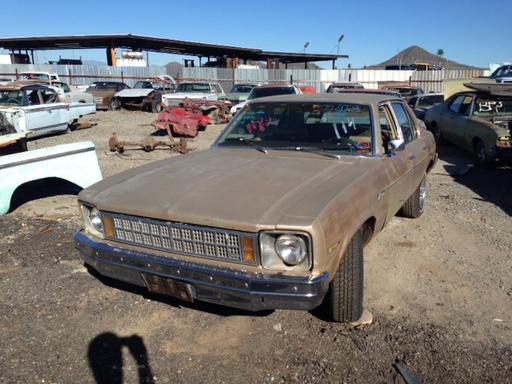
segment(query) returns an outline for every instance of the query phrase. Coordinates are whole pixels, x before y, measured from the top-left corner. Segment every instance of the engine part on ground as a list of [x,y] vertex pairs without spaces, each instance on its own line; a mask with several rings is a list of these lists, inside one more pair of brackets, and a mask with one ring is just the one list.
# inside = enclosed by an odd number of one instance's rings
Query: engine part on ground
[[182,137],[177,141],[169,134],[169,141],[160,141],[156,140],[152,137],[143,138],[143,139],[137,142],[124,141],[120,141],[116,133],[114,133],[109,140],[109,146],[111,152],[123,153],[126,146],[137,146],[141,147],[144,151],[149,152],[153,151],[156,147],[161,146],[166,146],[172,149],[176,148],[182,154],[187,153],[187,141],[186,137]]

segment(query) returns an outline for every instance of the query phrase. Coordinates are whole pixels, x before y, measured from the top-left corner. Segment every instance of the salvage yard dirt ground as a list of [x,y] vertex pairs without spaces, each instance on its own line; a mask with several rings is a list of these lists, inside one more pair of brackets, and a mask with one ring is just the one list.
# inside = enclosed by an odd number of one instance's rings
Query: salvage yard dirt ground
[[[203,303],[187,304],[102,277],[85,267],[74,247],[73,234],[81,225],[74,192],[55,188],[46,196],[36,187],[23,191],[14,210],[0,219],[0,318],[1,340],[0,383],[392,383],[404,383],[408,373],[422,383],[512,383],[512,169],[486,170],[474,169],[463,152],[448,146],[438,148],[441,160],[429,179],[426,214],[415,220],[396,217],[365,250],[365,306],[374,316],[373,324],[356,327],[328,322],[322,312],[278,311],[251,313]],[[114,131],[121,140],[137,142],[155,132],[151,124],[156,114],[122,111],[102,112],[92,116],[93,127],[29,142],[29,150],[62,143],[92,140],[96,145],[100,166],[105,177],[126,169],[171,156],[185,156],[162,146],[149,153],[134,145],[122,154],[109,151],[108,140]],[[210,125],[187,143],[192,151],[207,148],[222,129],[223,125]]]

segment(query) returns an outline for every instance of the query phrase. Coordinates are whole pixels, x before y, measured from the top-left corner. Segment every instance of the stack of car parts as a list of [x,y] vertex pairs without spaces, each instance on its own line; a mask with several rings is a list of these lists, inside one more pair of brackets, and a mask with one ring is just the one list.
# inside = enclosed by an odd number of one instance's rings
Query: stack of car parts
[[184,109],[185,111],[210,117],[210,122],[214,124],[227,123],[229,120],[229,115],[232,104],[228,101],[224,100],[198,100],[185,98],[180,104],[180,107]]

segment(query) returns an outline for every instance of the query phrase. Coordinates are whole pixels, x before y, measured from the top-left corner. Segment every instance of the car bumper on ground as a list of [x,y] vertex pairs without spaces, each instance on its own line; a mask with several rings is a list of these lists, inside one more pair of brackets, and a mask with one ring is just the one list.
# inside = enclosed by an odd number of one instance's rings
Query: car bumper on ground
[[147,288],[150,291],[176,297],[189,302],[204,301],[251,311],[282,309],[310,310],[320,305],[329,287],[329,276],[327,272],[313,278],[263,274],[252,274],[239,270],[208,266],[204,264],[189,262],[173,258],[167,258],[144,252],[126,249],[93,241],[82,230],[74,234],[76,247],[84,261],[102,275]]

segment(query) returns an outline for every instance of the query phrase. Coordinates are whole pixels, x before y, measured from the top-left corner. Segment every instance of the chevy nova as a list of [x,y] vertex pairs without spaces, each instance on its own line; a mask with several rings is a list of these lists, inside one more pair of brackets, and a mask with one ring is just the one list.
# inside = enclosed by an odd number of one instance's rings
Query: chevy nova
[[323,304],[335,321],[357,321],[363,312],[363,248],[398,211],[410,218],[419,217],[425,210],[427,175],[437,160],[435,142],[432,134],[423,128],[403,99],[385,95],[351,94],[310,94],[277,96],[253,99],[229,123],[210,149],[196,152],[153,163],[112,176],[83,190],[78,197],[85,227],[74,234],[76,246],[85,262],[104,275],[145,287],[151,291],[171,295],[190,302],[206,301],[248,310],[289,309],[310,310]]

